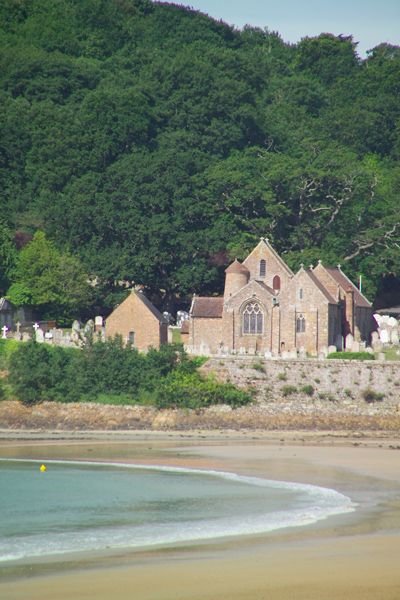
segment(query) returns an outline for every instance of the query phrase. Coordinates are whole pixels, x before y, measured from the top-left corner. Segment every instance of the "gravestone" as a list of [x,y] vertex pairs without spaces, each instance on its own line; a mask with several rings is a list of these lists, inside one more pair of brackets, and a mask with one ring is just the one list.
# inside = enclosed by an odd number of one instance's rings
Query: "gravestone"
[[389,333],[387,329],[382,329],[380,332],[380,340],[383,344],[387,344],[389,341]]
[[354,339],[353,335],[350,333],[346,335],[345,342],[345,347],[346,351],[351,351],[353,345]]
[[391,343],[394,345],[398,345],[399,343],[399,332],[397,328],[396,328],[392,330],[391,335]]
[[39,343],[43,343],[44,341],[44,332],[40,327],[36,329],[36,341]]

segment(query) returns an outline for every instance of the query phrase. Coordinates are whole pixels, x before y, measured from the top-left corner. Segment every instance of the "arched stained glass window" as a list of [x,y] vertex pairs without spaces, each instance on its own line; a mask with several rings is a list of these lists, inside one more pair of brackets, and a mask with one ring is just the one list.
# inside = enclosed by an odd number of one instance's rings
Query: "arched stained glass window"
[[263,312],[258,302],[249,302],[246,306],[243,311],[243,334],[263,334]]
[[304,333],[305,331],[306,325],[306,321],[304,316],[303,315],[299,315],[296,320],[296,332],[299,333]]
[[266,262],[263,258],[261,261],[260,259],[259,270],[259,275],[262,279],[263,278],[266,276]]

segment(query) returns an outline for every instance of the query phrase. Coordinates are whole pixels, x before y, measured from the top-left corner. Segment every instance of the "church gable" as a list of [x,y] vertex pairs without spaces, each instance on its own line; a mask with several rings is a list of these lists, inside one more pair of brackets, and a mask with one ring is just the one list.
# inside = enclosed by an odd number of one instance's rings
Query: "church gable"
[[269,287],[277,291],[286,286],[289,280],[293,277],[293,273],[290,269],[272,247],[269,243],[267,239],[261,238],[260,242],[248,256],[243,263],[250,272],[250,279],[262,281]]
[[317,278],[311,270],[307,270],[302,267],[295,276],[293,280],[293,291],[295,295],[295,304],[302,303],[309,303],[336,304],[336,301],[328,291]]
[[275,291],[262,282],[253,279],[246,285],[232,296],[225,301],[225,309],[238,309],[243,306],[243,304],[256,297],[266,308],[273,303],[274,292]]

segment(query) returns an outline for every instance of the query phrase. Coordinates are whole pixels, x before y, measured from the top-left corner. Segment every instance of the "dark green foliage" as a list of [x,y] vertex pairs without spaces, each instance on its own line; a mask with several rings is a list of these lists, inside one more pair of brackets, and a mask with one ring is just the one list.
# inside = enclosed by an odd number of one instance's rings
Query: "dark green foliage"
[[314,387],[310,384],[303,386],[300,391],[305,394],[309,396],[312,396],[314,393]]
[[18,342],[14,340],[0,339],[0,370],[7,370],[9,366],[10,357],[11,357],[13,353],[17,350],[19,346]]
[[197,372],[186,373],[179,370],[175,370],[168,375],[155,390],[155,404],[160,408],[189,408],[193,409],[202,408],[218,404],[227,404],[234,408],[248,404],[251,400],[251,396],[247,391],[240,390],[231,384],[221,384],[209,378],[204,380]]
[[198,408],[223,403],[236,407],[251,402],[251,394],[240,390],[229,384],[223,384],[201,377],[197,370],[197,363],[189,359],[180,346],[167,345],[158,350],[150,350],[147,355],[140,354],[135,349],[123,346],[121,337],[104,343],[95,343],[82,350],[68,349],[30,342],[18,345],[8,362],[10,371],[9,381],[17,398],[27,405],[39,403],[46,400],[64,402],[91,401],[115,404],[136,404],[140,403],[153,404],[161,408],[172,407]]
[[353,352],[342,351],[338,352],[333,352],[326,357],[329,359],[334,359],[355,360],[374,360],[375,356],[368,352]]
[[370,388],[366,388],[362,393],[362,395],[364,399],[367,403],[373,403],[378,401],[382,401],[384,398],[384,394],[376,391]]
[[[0,227],[0,294],[14,283],[21,299],[26,292],[13,268],[15,261],[14,234],[44,231],[59,253],[69,257],[64,269],[87,273],[100,283],[90,299],[92,311],[108,312],[116,302],[115,282],[127,280],[142,284],[158,305],[173,310],[174,303],[185,304],[192,292],[207,294],[222,291],[223,270],[232,258],[245,256],[261,235],[268,235],[293,268],[321,259],[326,263],[341,264],[354,280],[362,272],[365,292],[372,297],[384,274],[400,275],[398,200],[400,187],[399,159],[400,155],[400,50],[385,43],[372,50],[366,60],[359,60],[352,37],[324,34],[287,46],[277,34],[246,26],[242,32],[185,7],[145,0],[1,0],[0,11],[0,213],[4,222]],[[52,303],[50,316],[72,315],[71,304]],[[73,308],[82,313],[87,309],[87,298],[76,298]],[[40,311],[49,313],[49,306],[39,304]]]

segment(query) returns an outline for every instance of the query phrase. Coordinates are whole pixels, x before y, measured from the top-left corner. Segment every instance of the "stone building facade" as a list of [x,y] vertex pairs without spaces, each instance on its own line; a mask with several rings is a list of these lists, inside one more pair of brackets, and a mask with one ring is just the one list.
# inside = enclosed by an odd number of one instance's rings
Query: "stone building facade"
[[342,271],[340,267],[325,267],[320,260],[316,267],[306,268],[302,266],[295,275],[265,238],[261,238],[260,242],[242,263],[236,260],[226,269],[224,296],[220,297],[194,297],[190,311],[189,332],[187,350],[195,354],[244,353],[275,356],[301,352],[316,355],[327,351],[329,345],[341,349],[353,342],[369,343],[373,327],[372,306]]
[[106,338],[112,338],[117,335],[121,335],[125,343],[130,343],[140,351],[146,351],[151,347],[158,349],[162,344],[166,344],[168,340],[168,324],[163,316],[141,291],[132,290],[130,294],[109,316],[106,320],[105,327],[105,334]]

